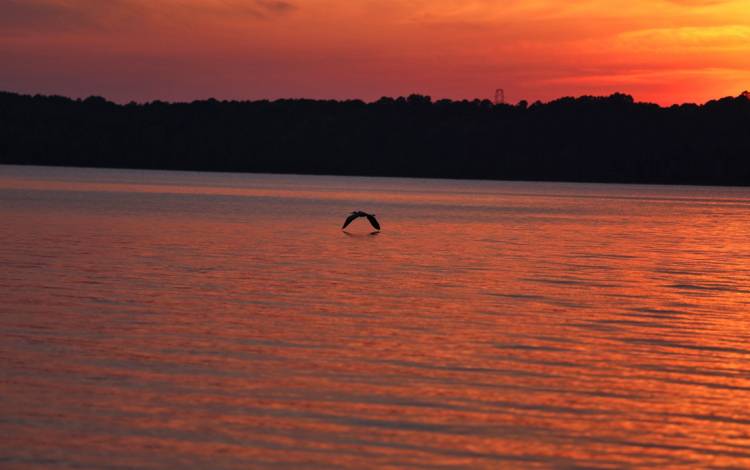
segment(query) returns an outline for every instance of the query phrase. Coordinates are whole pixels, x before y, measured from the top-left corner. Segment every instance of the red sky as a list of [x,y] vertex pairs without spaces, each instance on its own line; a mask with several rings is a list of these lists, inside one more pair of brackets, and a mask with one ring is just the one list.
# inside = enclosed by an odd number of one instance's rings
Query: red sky
[[490,98],[498,86],[505,89],[508,101],[548,99],[572,95],[626,92],[640,100],[660,103],[701,102],[750,89],[750,0],[0,0],[0,89],[28,93],[59,94],[80,97],[96,94],[118,101],[187,100],[211,97],[233,99],[285,98],[289,97],[374,99],[420,92],[438,98]]

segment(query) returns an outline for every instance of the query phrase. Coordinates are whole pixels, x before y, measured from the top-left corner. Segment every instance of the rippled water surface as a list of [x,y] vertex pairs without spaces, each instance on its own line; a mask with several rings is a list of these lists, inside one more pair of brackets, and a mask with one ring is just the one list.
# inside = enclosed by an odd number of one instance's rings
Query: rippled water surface
[[[743,189],[452,181],[0,167],[0,465],[4,468],[365,468],[369,467],[598,468],[677,466],[750,468],[750,191]],[[345,234],[339,229],[347,212],[357,209],[375,211],[384,228],[378,236],[360,219]]]

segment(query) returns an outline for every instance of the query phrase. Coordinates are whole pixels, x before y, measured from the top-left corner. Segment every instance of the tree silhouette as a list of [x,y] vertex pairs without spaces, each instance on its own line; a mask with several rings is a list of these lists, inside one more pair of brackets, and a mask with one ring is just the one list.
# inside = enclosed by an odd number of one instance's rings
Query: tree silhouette
[[211,100],[172,104],[158,101],[142,104],[117,105],[97,96],[78,101],[58,96],[28,96],[0,92],[0,163],[193,170],[535,180],[750,185],[750,92],[738,95],[710,101],[704,105],[686,104],[667,107],[635,102],[631,96],[619,93],[606,97],[566,97],[546,103],[494,104],[487,100],[435,100],[423,95],[381,99],[374,102],[294,100],[240,102]]

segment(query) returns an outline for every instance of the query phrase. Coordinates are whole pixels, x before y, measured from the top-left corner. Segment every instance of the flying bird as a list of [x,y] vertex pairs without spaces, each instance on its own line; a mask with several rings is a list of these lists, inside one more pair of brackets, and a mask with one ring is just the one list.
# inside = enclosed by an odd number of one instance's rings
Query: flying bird
[[351,222],[360,217],[366,217],[369,222],[376,230],[380,230],[381,228],[379,223],[375,217],[375,215],[360,211],[354,211],[347,217],[342,227],[342,230],[346,228]]

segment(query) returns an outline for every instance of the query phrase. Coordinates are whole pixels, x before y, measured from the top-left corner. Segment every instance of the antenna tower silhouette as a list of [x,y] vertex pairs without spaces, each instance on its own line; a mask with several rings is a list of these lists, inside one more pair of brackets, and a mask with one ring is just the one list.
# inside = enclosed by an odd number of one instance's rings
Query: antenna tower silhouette
[[504,89],[500,88],[499,88],[495,90],[494,104],[496,105],[505,103],[505,96]]

